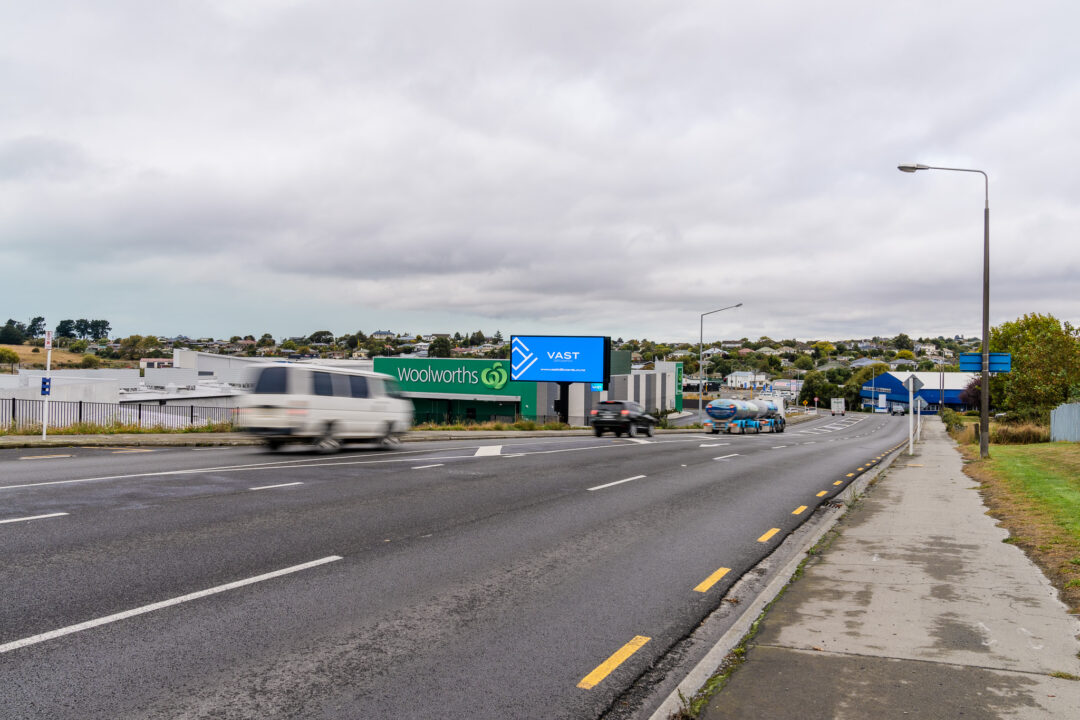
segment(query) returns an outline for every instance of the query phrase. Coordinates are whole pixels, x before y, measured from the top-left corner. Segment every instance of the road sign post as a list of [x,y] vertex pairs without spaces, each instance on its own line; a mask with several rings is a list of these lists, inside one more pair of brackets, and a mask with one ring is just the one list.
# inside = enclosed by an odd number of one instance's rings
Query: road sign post
[[902,383],[909,391],[909,409],[908,413],[909,419],[909,456],[913,455],[914,449],[914,422],[915,400],[914,393],[923,388],[923,383],[913,374]]
[[47,357],[45,375],[42,379],[41,393],[44,399],[43,403],[42,418],[42,440],[46,439],[49,415],[49,402],[51,390],[51,378],[48,377],[51,370],[51,357],[53,332],[48,330],[45,333],[45,347],[47,351]]

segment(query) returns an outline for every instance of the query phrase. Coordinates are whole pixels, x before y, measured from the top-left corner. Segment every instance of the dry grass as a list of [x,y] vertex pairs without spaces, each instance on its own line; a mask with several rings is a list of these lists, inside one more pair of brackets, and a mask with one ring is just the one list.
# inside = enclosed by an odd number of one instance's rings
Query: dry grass
[[[5,345],[0,346],[14,351],[19,355],[19,365],[25,369],[44,369],[47,355],[47,351],[43,348],[36,348],[29,345]],[[51,363],[51,368],[74,367],[80,367],[84,354],[74,353],[53,347]],[[102,360],[102,367],[137,367],[137,364],[126,361],[116,361]],[[11,369],[11,365],[0,365],[0,373],[8,373]]]
[[1017,545],[1043,570],[1073,613],[1080,613],[1080,522],[1075,499],[1080,487],[1080,443],[1046,443],[1022,446],[991,446],[991,459],[979,460],[978,445],[962,445],[961,449],[968,461],[964,471],[981,484],[981,493],[992,517],[1011,532],[1007,542]]

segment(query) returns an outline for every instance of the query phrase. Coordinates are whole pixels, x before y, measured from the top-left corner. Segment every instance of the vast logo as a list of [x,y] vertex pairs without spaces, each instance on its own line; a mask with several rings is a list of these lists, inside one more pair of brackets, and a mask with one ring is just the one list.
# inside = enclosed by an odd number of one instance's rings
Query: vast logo
[[519,338],[515,337],[513,341],[512,358],[511,363],[515,362],[513,354],[517,353],[520,357],[516,364],[512,365],[513,369],[518,377],[519,377],[537,361],[536,357],[532,352]]
[[507,384],[509,377],[507,371],[503,368],[501,363],[495,363],[492,367],[484,369],[480,374],[480,378],[482,383],[494,390],[498,390],[502,388]]

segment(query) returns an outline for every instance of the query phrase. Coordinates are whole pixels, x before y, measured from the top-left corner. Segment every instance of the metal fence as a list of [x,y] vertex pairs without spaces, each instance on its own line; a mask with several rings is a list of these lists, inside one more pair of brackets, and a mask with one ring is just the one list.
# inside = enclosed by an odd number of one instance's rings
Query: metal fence
[[1055,442],[1059,441],[1080,442],[1080,402],[1070,404],[1064,404],[1051,411],[1051,441]]
[[[122,404],[79,401],[49,401],[49,428],[67,427],[79,423],[87,423],[99,425],[134,425],[144,428],[180,428],[226,422],[231,420],[232,409],[220,407],[180,406],[152,404]],[[41,425],[44,401],[15,399],[0,399],[0,426],[9,426],[17,429]]]

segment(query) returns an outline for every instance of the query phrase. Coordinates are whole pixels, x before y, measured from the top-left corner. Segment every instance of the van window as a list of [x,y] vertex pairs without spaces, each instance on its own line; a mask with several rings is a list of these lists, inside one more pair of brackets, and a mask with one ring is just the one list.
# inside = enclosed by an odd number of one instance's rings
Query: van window
[[283,367],[270,367],[262,369],[254,388],[253,392],[257,394],[285,394],[287,391],[286,376],[287,368]]
[[399,386],[395,380],[391,379],[386,379],[383,381],[386,395],[395,398],[399,398],[403,397]]
[[313,373],[313,390],[315,395],[322,396],[334,396],[332,377],[330,373],[317,371]]
[[366,377],[358,375],[350,375],[349,380],[351,393],[351,397],[356,398],[367,398],[369,395],[367,379]]

